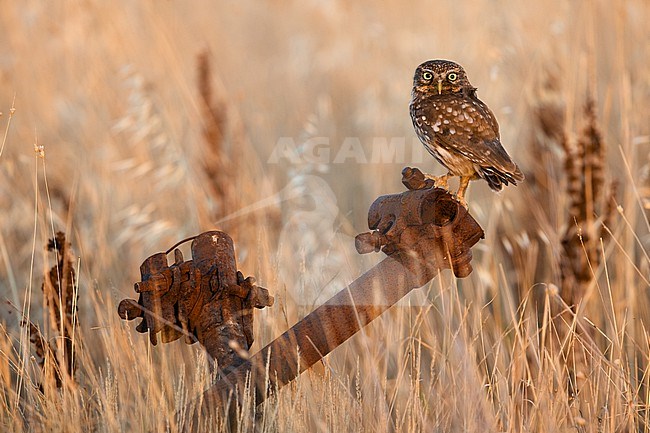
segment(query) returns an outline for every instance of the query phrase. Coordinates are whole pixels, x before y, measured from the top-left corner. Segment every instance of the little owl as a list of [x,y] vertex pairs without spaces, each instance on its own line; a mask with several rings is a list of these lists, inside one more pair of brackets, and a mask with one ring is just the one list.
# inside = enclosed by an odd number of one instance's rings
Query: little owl
[[473,87],[469,81],[463,68],[454,62],[443,60],[430,60],[419,65],[415,71],[410,108],[410,114],[417,134],[427,150],[433,156],[448,170],[447,174],[438,177],[428,176],[433,179],[436,187],[448,188],[447,181],[450,176],[460,176],[460,183],[457,195],[458,200],[463,206],[467,206],[464,196],[470,180],[481,178],[486,180],[491,189],[498,191],[505,185],[523,180],[524,176],[502,146],[500,141],[499,126],[493,113],[476,95],[477,88]]

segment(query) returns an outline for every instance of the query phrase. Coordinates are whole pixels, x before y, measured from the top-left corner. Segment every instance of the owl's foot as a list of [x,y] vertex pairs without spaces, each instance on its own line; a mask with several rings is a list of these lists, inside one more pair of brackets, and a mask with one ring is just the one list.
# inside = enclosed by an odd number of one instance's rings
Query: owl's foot
[[425,174],[425,178],[433,181],[435,189],[436,188],[441,188],[447,190],[449,190],[448,182],[448,178],[451,176],[451,172],[441,176],[434,176],[429,174]]
[[464,197],[467,189],[468,188],[471,177],[463,176],[460,177],[460,182],[458,192],[456,193],[456,197],[460,204],[467,209],[468,205]]

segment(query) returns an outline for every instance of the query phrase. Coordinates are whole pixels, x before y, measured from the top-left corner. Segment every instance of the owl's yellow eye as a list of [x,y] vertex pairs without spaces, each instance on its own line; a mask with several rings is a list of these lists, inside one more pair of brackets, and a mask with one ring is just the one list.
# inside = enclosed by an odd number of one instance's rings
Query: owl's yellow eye
[[433,76],[431,72],[426,71],[426,72],[423,73],[422,76],[424,80],[429,81],[433,78]]
[[448,80],[453,82],[454,81],[458,78],[457,74],[453,72],[452,72],[448,74],[447,77]]

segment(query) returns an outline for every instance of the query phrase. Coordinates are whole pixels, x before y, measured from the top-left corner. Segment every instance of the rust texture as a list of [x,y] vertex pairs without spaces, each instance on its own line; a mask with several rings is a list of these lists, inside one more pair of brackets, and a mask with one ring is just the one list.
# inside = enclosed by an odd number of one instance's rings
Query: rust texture
[[174,249],[174,263],[169,265],[167,259],[169,251],[155,254],[146,259],[140,267],[141,281],[134,284],[134,289],[139,295],[139,300],[125,299],[119,304],[118,313],[122,319],[132,320],[138,318],[143,319],[136,329],[140,333],[149,332],[151,343],[156,345],[159,333],[164,344],[185,336],[186,343],[191,344],[197,341],[202,344],[220,369],[232,367],[240,362],[237,348],[248,350],[253,342],[253,309],[273,305],[273,298],[266,289],[256,286],[253,277],[244,278],[241,272],[237,271],[233,242],[228,234],[218,231],[209,231],[196,236],[191,243],[192,260],[185,261],[180,249]]
[[432,188],[431,182],[418,169],[406,168],[403,172],[403,182],[409,190],[401,193],[379,197],[370,208],[367,222],[372,232],[357,235],[356,246],[359,253],[382,251],[389,256],[371,269],[249,359],[244,361],[204,393],[202,406],[194,407],[195,415],[209,411],[226,401],[235,392],[240,392],[250,373],[250,383],[254,387],[258,404],[264,400],[270,390],[278,389],[292,380],[341,344],[415,288],[421,287],[435,277],[441,269],[451,268],[457,277],[465,277],[471,272],[471,247],[484,237],[483,230],[461,205],[445,190]]

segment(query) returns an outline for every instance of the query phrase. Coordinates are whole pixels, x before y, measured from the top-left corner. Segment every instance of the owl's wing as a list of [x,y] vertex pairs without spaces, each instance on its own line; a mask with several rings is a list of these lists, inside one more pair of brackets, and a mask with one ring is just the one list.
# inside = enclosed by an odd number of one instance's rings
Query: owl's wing
[[499,129],[494,115],[484,103],[477,98],[470,97],[466,98],[456,98],[436,101],[432,118],[436,142],[446,150],[463,156],[475,164],[478,175],[486,180],[493,189],[501,189],[503,183],[508,184],[523,180],[524,176],[505,150],[500,142]]

